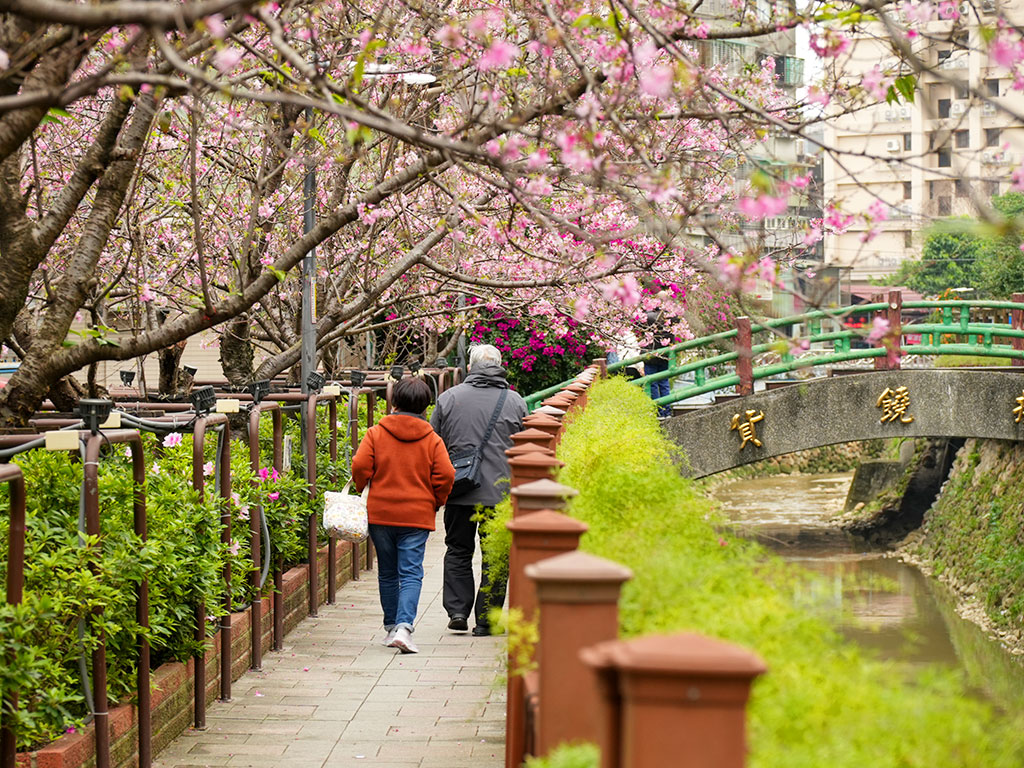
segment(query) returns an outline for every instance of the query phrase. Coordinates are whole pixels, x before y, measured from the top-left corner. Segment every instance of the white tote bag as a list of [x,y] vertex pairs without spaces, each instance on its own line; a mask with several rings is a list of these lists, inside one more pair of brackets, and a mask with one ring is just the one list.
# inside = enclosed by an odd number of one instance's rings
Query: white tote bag
[[367,500],[370,484],[368,483],[359,497],[349,494],[351,479],[340,492],[324,491],[325,503],[323,518],[323,524],[329,536],[357,543],[365,541],[368,535]]

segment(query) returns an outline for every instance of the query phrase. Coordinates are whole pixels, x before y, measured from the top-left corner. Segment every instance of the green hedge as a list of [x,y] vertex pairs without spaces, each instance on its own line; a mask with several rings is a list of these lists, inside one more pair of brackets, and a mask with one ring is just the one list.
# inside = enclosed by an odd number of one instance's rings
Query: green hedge
[[581,543],[582,549],[629,566],[636,575],[625,587],[621,604],[621,632],[625,637],[692,630],[750,647],[766,660],[770,671],[755,684],[749,711],[752,768],[998,768],[1024,765],[1024,731],[1019,716],[997,714],[990,705],[972,697],[958,674],[937,667],[916,667],[877,659],[842,640],[833,628],[797,597],[809,594],[816,577],[776,559],[754,543],[736,538],[716,528],[713,506],[674,470],[674,447],[662,436],[651,400],[623,381],[614,378],[594,386],[585,412],[575,418],[561,442],[559,457],[567,463],[559,480],[581,491],[572,503],[571,514],[591,526]]

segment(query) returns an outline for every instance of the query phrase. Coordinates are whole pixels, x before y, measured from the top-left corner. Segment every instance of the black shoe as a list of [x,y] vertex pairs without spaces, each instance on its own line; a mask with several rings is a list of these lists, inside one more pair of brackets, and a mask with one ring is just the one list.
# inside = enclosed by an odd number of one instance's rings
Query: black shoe
[[448,629],[454,631],[459,631],[463,632],[469,630],[467,619],[466,617],[459,615],[455,615],[450,618],[448,625]]
[[490,627],[479,625],[478,623],[473,629],[471,634],[475,637],[487,637],[491,635]]

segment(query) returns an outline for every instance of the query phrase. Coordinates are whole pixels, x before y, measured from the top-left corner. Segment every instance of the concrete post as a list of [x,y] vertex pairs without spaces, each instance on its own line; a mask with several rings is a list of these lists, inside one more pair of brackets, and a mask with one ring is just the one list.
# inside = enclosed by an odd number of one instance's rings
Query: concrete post
[[601,722],[599,690],[594,676],[579,657],[581,639],[600,642],[614,638],[618,635],[618,601],[622,584],[633,576],[628,568],[604,559],[577,551],[546,559],[527,567],[524,572],[535,582],[540,618],[539,641],[536,652],[539,668],[540,714],[538,748],[539,754],[546,754],[560,743],[572,741],[594,741],[598,739]]
[[537,452],[523,454],[510,458],[508,462],[511,470],[510,487],[515,488],[526,483],[538,480],[545,479],[554,481],[556,470],[562,467],[566,464],[549,454]]
[[[509,608],[521,610],[525,621],[533,621],[536,613],[537,601],[534,583],[525,576],[524,569],[540,560],[577,549],[580,537],[588,529],[585,524],[552,510],[541,510],[523,515],[506,524],[512,535],[509,568]],[[518,768],[524,760],[525,732],[525,707],[523,677],[517,673],[517,661],[510,652],[507,688],[506,756],[506,768]]]
[[511,489],[510,493],[514,518],[526,512],[544,509],[560,510],[566,507],[568,498],[578,495],[579,491],[575,489],[550,480],[536,480]]
[[[685,633],[672,636],[650,636],[628,641],[614,641],[585,651],[583,655],[593,670],[607,682],[612,668],[618,680],[619,759],[617,763],[601,763],[621,768],[663,768],[667,763],[676,768],[743,768],[747,752],[745,737],[746,705],[753,680],[766,670],[763,660],[748,650],[716,639]],[[604,707],[616,705],[615,700],[608,701],[609,687],[605,685],[598,689],[605,698]]]

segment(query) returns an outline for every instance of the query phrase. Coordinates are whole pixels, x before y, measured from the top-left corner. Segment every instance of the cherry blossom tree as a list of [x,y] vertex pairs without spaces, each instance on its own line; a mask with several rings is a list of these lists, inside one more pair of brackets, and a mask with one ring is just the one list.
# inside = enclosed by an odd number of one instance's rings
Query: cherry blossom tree
[[[660,307],[686,335],[688,296],[713,290],[742,291],[752,279],[775,280],[780,263],[827,232],[885,211],[832,208],[795,243],[772,249],[751,225],[784,209],[808,178],[763,171],[741,175],[747,157],[771,135],[803,136],[824,114],[807,106],[828,100],[833,114],[878,99],[910,99],[925,65],[913,49],[914,14],[944,13],[927,4],[743,2],[681,4],[528,0],[499,4],[409,4],[386,0],[197,0],[179,3],[0,0],[0,338],[19,354],[22,365],[0,394],[0,419],[22,422],[46,396],[67,397],[67,375],[105,360],[124,360],[174,349],[204,329],[219,331],[226,375],[237,383],[294,366],[299,354],[297,265],[311,248],[318,253],[318,343],[322,346],[390,324],[416,324],[437,340],[461,325],[458,294],[470,294],[487,307],[576,318],[610,338],[647,308]],[[851,81],[831,65],[805,96],[780,87],[770,56],[729,68],[708,55],[717,41],[765,40],[806,29],[817,54],[838,63],[858,31],[883,29],[899,64]],[[999,20],[985,43],[1014,72],[1024,58],[1016,29]],[[302,226],[303,180],[316,173],[316,223],[308,233]]]

